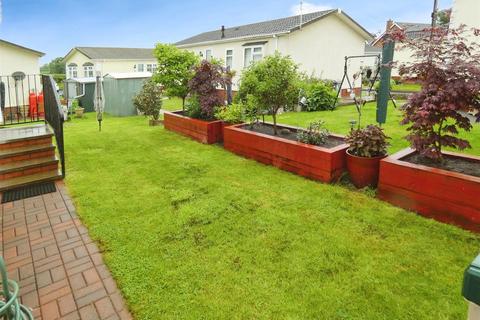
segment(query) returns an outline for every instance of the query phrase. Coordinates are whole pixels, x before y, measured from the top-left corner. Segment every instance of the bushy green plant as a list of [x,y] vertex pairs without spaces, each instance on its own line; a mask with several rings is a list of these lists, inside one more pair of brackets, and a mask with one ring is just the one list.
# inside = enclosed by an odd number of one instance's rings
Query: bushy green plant
[[215,114],[216,118],[230,124],[237,124],[245,122],[245,106],[241,104],[231,104],[233,105],[226,106],[219,108]]
[[298,79],[297,66],[290,57],[283,57],[277,51],[274,55],[268,56],[262,60],[253,64],[243,72],[239,92],[240,98],[246,100],[249,95],[255,99],[257,111],[266,111],[272,115],[273,120],[274,134],[277,135],[277,113],[280,108],[288,108],[297,104],[298,94]]
[[330,134],[328,130],[325,127],[325,121],[320,120],[310,123],[307,129],[298,131],[297,136],[298,141],[308,144],[315,145],[324,145],[327,140]]
[[133,99],[133,103],[136,108],[141,112],[150,117],[154,120],[158,120],[160,115],[160,111],[162,106],[163,91],[161,86],[152,80],[147,80],[143,85],[142,89]]
[[[397,84],[395,80],[391,78],[389,88],[391,91],[393,87]],[[378,92],[380,88],[380,81],[376,81],[374,85],[374,89]]]
[[154,50],[154,54],[158,61],[157,69],[153,77],[156,82],[164,86],[167,95],[179,97],[182,99],[182,105],[185,109],[185,100],[189,93],[188,83],[194,75],[193,69],[199,62],[199,57],[191,51],[179,49],[173,45],[162,44],[158,44]]
[[307,92],[307,100],[306,111],[318,111],[331,110],[335,109],[336,92],[333,87],[323,82],[319,82],[311,86]]
[[353,155],[360,157],[372,158],[386,155],[389,144],[387,140],[391,138],[386,136],[382,128],[376,125],[370,125],[366,127],[354,130],[353,130],[347,135],[346,140],[347,143],[350,144],[349,152]]
[[185,115],[192,118],[198,119],[202,119],[202,109],[199,101],[196,95],[192,95],[186,100],[185,105],[184,115]]
[[79,100],[77,99],[73,99],[71,103],[71,106],[72,112],[75,112],[76,109],[79,108]]

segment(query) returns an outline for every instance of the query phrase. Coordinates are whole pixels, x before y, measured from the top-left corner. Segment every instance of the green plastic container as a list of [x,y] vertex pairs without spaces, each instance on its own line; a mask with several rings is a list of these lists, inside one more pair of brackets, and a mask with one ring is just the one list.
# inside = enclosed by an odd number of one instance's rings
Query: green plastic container
[[474,303],[480,306],[480,254],[471,264],[465,271],[464,276],[463,288],[462,293],[465,298],[470,302]]

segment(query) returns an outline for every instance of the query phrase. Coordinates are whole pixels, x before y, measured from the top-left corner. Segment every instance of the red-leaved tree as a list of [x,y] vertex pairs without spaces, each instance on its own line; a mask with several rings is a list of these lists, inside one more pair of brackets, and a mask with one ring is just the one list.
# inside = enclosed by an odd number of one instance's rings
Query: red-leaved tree
[[203,60],[200,65],[196,66],[194,70],[195,73],[193,77],[189,82],[189,87],[191,94],[195,95],[200,105],[202,113],[202,117],[206,119],[213,119],[215,110],[215,108],[222,105],[223,101],[217,92],[217,89],[225,85],[226,80],[223,68],[217,63],[212,63],[206,60]]
[[[457,29],[436,28],[424,30],[421,37],[409,40],[403,32],[394,33],[393,38],[402,43],[402,47],[413,52],[415,62],[400,65],[400,74],[416,79],[422,84],[422,90],[410,96],[407,103],[404,107],[404,115],[403,124],[409,125],[407,138],[413,148],[423,155],[434,160],[442,161],[442,147],[450,147],[460,149],[471,148],[470,143],[466,140],[458,138],[459,129],[469,131],[473,128],[471,122],[466,115],[467,112],[480,112],[480,46],[476,41],[480,33],[478,29],[471,32],[463,26]],[[480,121],[480,113],[476,113],[479,121]]]

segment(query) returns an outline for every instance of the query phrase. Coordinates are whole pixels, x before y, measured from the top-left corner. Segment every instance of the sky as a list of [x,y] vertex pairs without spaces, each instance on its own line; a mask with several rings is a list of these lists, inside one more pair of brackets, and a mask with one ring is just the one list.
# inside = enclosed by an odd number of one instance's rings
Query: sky
[[[244,0],[240,1],[226,0],[221,1],[205,0],[24,0],[0,0],[0,39],[16,43],[46,53],[40,62],[45,63],[56,57],[65,56],[72,47],[79,46],[129,47],[152,47],[159,42],[172,43],[205,31],[220,29],[222,25],[228,27],[285,17],[298,14],[300,1],[292,0]],[[386,21],[390,19],[401,22],[429,22],[434,0],[310,0],[303,3],[304,13],[339,7],[373,34],[384,30]],[[440,9],[451,7],[453,0],[439,0]]]

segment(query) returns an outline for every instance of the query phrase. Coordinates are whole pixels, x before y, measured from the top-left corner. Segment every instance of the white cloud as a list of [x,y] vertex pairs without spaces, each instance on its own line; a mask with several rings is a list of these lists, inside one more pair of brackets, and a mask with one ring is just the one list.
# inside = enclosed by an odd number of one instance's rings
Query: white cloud
[[327,10],[332,9],[332,6],[331,6],[327,4],[318,4],[307,2],[303,2],[302,10],[301,11],[301,7],[300,3],[292,6],[291,9],[291,13],[294,15],[300,15],[302,11],[304,14],[310,13],[314,12]]

